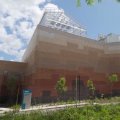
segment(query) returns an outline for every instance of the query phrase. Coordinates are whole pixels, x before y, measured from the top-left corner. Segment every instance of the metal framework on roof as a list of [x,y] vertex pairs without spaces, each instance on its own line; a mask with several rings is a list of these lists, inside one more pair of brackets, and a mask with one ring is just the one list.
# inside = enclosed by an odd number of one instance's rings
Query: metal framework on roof
[[100,42],[109,43],[113,43],[120,42],[120,35],[115,34],[111,33],[107,35],[101,35],[99,36],[99,40]]
[[86,30],[80,26],[80,25],[76,23],[67,16],[65,15],[63,10],[53,9],[46,9],[40,22],[40,25],[48,27],[59,30],[70,33],[76,35],[81,36],[85,36],[86,32]]

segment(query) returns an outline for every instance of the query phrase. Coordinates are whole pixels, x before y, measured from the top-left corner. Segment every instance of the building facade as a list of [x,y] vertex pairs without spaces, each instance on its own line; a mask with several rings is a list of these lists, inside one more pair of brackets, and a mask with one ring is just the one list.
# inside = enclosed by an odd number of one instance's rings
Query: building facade
[[[23,56],[21,63],[9,62],[1,61],[0,65],[4,68],[0,67],[1,72],[0,83],[1,87],[4,80],[4,71],[12,72],[12,71],[24,74],[24,82],[25,84],[24,89],[32,89],[32,95],[33,99],[40,100],[42,102],[46,101],[47,102],[56,100],[57,93],[55,89],[55,86],[60,77],[66,77],[67,88],[66,99],[74,99],[76,91],[76,79],[77,81],[77,91],[78,99],[85,99],[87,95],[87,89],[86,84],[89,79],[93,80],[96,90],[96,94],[103,94],[107,95],[111,93],[110,84],[108,81],[108,76],[113,73],[116,73],[120,79],[120,47],[119,37],[112,34],[103,37],[98,40],[93,40],[89,38],[85,37],[85,30],[80,26],[72,21],[67,17],[60,11],[49,11],[51,12],[46,11],[43,16],[42,20],[38,25],[28,46]],[[113,90],[114,94],[120,95],[120,82],[114,83]]]

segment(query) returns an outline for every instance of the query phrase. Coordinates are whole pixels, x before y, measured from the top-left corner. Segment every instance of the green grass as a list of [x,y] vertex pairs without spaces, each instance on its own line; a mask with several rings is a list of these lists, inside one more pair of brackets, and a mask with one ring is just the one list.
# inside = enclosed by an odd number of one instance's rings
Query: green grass
[[67,108],[63,110],[55,111],[54,112],[52,111],[43,112],[39,111],[35,112],[32,112],[28,114],[26,113],[27,114],[22,114],[8,113],[4,116],[0,116],[0,120],[120,120],[120,104],[116,104],[118,105],[110,105],[100,106],[102,105],[87,106],[79,108]]

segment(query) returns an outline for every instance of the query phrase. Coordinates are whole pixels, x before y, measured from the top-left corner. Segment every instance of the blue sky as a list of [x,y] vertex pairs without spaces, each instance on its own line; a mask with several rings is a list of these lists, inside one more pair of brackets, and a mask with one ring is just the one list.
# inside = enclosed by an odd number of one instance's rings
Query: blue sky
[[120,34],[120,23],[119,25],[120,17],[120,12],[119,14],[120,8],[120,3],[118,3],[114,0],[103,0],[100,4],[96,3],[95,5],[91,6],[87,6],[85,2],[85,0],[82,0],[81,7],[77,7],[76,4],[75,0],[0,0],[0,52],[0,59],[4,60],[19,61],[20,61],[35,29],[41,18],[45,8],[49,7],[59,9],[63,9],[65,13],[69,15],[73,20],[75,20],[83,26],[87,31],[87,37],[94,38],[92,39],[97,39],[98,35],[101,34],[105,35],[111,33]]
[[[113,33],[120,34],[120,2],[119,4],[114,0],[104,0],[100,3],[97,3],[92,6],[87,6],[85,2],[85,0],[80,0],[82,1],[81,6],[82,7],[76,7],[75,0],[55,0],[52,2],[56,4],[60,7],[67,13],[75,19],[82,25],[87,29],[87,35],[92,38],[97,38],[98,34],[104,34]],[[63,2],[64,1],[66,2]]]

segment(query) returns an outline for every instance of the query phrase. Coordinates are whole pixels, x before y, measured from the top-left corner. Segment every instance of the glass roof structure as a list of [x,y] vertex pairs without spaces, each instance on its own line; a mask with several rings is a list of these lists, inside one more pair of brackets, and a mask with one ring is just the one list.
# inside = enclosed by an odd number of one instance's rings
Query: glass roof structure
[[86,32],[86,30],[80,26],[80,25],[76,23],[67,16],[65,15],[63,10],[53,9],[46,9],[40,22],[40,25],[48,27],[59,30],[70,33],[76,35],[81,36],[85,36]]
[[101,42],[107,43],[111,43],[120,42],[120,35],[116,35],[116,34],[111,33],[105,36],[100,37],[99,40]]

